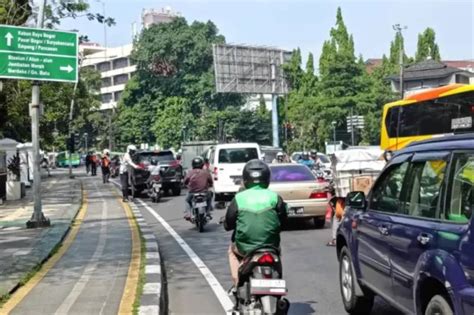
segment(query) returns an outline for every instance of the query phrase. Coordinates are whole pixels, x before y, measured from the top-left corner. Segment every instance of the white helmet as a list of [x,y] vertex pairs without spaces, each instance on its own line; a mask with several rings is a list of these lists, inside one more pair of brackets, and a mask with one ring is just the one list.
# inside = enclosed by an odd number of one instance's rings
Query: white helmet
[[284,156],[283,152],[279,152],[275,155],[278,157],[283,157]]
[[108,149],[104,149],[103,151],[103,155],[111,154],[110,153],[110,151]]
[[131,144],[127,146],[127,152],[129,153],[131,151],[137,151],[137,147],[134,145]]

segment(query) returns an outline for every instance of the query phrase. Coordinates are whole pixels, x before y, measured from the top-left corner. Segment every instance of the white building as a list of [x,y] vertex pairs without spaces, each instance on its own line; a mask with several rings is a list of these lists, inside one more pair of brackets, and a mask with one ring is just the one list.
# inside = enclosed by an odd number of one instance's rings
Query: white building
[[[91,67],[101,72],[102,82],[100,94],[102,103],[101,110],[107,110],[116,108],[122,93],[125,88],[126,84],[136,70],[136,66],[131,59],[130,56],[133,49],[133,44],[129,44],[113,48],[105,48],[93,43],[86,43],[80,45],[80,52],[84,57],[81,67]],[[168,7],[160,10],[143,10],[142,15],[142,27],[147,28],[153,24],[166,23],[181,15]]]
[[116,107],[126,84],[136,70],[136,67],[130,57],[133,47],[132,43],[121,47],[103,49],[99,52],[92,53],[85,56],[82,62],[82,67],[92,67],[101,73],[102,81],[100,95],[101,93],[101,110],[112,109]]

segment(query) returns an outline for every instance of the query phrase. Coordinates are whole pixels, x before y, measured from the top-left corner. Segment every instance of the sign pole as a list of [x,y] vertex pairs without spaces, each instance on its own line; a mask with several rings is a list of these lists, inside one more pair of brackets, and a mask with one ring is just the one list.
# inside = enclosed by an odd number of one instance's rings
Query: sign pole
[[[33,177],[34,175],[33,183],[34,211],[32,217],[27,223],[27,228],[34,228],[50,226],[50,221],[44,215],[42,211],[41,194],[41,172],[40,174],[39,132],[40,106],[40,87],[38,81],[34,81],[32,88],[32,101],[30,107],[32,140],[33,152]],[[44,9],[46,0],[41,0],[39,4],[39,11],[37,24],[37,28],[42,28],[44,19]]]

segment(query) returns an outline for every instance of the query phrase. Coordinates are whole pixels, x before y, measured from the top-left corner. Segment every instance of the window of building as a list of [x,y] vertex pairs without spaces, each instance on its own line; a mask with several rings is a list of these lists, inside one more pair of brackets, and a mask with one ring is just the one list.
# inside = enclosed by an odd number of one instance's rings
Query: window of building
[[114,98],[116,102],[118,102],[122,94],[122,91],[118,91],[114,93]]
[[97,70],[101,72],[109,71],[111,68],[110,62],[102,62],[97,65]]
[[374,189],[371,200],[371,208],[374,210],[392,213],[401,213],[403,210],[401,197],[403,184],[409,163],[405,161],[404,163],[394,166],[383,175],[385,177],[380,181],[379,181]]
[[112,101],[112,93],[106,93],[101,95],[102,101],[102,103],[110,103],[108,102]]
[[452,164],[452,170],[449,182],[450,191],[448,193],[449,208],[446,214],[446,219],[462,223],[467,223],[471,217],[474,206],[474,154],[472,153],[460,153],[455,155]]
[[114,60],[113,61],[113,69],[119,69],[123,68],[128,67],[128,58],[119,58]]
[[122,75],[118,75],[114,77],[114,85],[116,85],[125,84],[128,80],[128,74],[120,74]]
[[111,78],[109,77],[105,77],[107,78],[102,78],[102,81],[101,86],[103,87],[107,87],[111,86]]

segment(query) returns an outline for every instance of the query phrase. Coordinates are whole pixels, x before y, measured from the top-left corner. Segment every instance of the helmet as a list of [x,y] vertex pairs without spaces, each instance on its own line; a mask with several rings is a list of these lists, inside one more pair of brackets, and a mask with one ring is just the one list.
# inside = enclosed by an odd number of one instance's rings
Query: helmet
[[278,157],[283,157],[284,156],[283,152],[279,152],[275,155]]
[[307,152],[303,152],[301,156],[301,158],[305,160],[309,159],[309,153]]
[[104,149],[103,151],[103,155],[109,155],[110,153],[111,152],[107,149]]
[[135,145],[130,144],[130,145],[127,146],[127,152],[130,153],[135,152],[137,149]]
[[192,165],[193,169],[202,169],[204,165],[204,161],[203,160],[201,157],[195,157],[192,161]]
[[310,155],[313,156],[317,156],[317,150],[314,149],[310,151]]
[[243,170],[243,181],[245,188],[250,188],[257,185],[263,188],[268,188],[270,182],[270,178],[271,174],[270,169],[267,164],[262,161],[258,159],[254,159],[247,162]]

